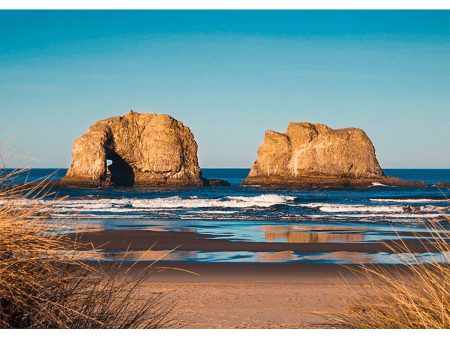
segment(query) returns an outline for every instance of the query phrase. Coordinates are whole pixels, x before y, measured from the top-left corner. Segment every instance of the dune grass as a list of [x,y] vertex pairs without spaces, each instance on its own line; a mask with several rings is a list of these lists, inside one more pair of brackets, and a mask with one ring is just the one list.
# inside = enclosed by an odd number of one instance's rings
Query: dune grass
[[388,247],[395,253],[407,252],[411,259],[401,259],[402,264],[390,267],[382,266],[364,266],[352,271],[366,288],[356,290],[352,288],[350,284],[344,281],[347,287],[352,293],[352,297],[344,301],[344,311],[336,316],[334,321],[337,326],[347,328],[437,329],[450,328],[450,240],[449,219],[446,215],[441,223],[432,223],[427,226],[432,238],[430,243],[442,254],[439,260],[431,259],[431,253],[426,265],[421,258],[409,250],[404,242],[395,247]]
[[[44,197],[47,187],[45,182],[32,182],[13,186],[9,184],[22,172],[18,171],[0,176],[0,328],[157,328],[170,326],[172,323],[169,317],[174,304],[163,295],[144,290],[143,285],[148,277],[149,269],[139,274],[125,273],[112,264],[107,271],[94,264],[88,264],[76,259],[75,254],[80,245],[65,234],[65,228],[62,222],[48,222],[48,204],[38,203]],[[91,256],[95,255],[95,249],[91,248]]]

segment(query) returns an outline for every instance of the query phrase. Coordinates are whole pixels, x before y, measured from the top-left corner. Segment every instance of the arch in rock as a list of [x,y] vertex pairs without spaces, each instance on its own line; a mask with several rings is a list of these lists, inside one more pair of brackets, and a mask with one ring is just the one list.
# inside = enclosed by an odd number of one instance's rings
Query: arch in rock
[[[167,115],[145,114],[130,112],[129,114],[100,121],[91,126],[87,132],[75,141],[72,151],[73,162],[62,182],[77,185],[100,186],[130,186],[134,185],[153,186],[169,185],[174,186],[199,186],[203,184],[197,157],[197,145],[190,129],[180,122]],[[112,161],[111,165],[106,161]]]
[[[109,180],[111,185],[116,186],[134,186],[135,177],[134,172],[132,166],[128,163],[120,156],[114,152],[110,152],[106,157],[106,164],[105,164],[107,172],[106,175]],[[109,166],[107,163],[110,159],[111,163]]]

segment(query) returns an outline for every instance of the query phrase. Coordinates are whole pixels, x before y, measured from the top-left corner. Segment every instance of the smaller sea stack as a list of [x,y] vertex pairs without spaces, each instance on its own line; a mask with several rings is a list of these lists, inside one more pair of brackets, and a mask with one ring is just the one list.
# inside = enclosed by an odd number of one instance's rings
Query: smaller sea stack
[[315,124],[304,122],[290,122],[285,133],[281,133],[274,131],[266,131],[264,140],[258,150],[258,156],[248,176],[243,185],[267,187],[303,187],[307,188],[322,187],[366,187],[372,185],[424,185],[424,182],[407,181],[385,176],[377,160],[374,146],[369,138],[363,130],[356,128],[333,129],[323,124]]

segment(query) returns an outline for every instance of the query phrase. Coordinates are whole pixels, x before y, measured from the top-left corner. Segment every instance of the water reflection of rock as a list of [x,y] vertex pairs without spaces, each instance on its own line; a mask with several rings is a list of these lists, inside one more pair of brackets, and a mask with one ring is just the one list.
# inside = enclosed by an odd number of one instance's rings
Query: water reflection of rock
[[359,233],[352,233],[355,231],[364,231],[369,229],[361,228],[329,227],[316,227],[294,226],[264,226],[262,228],[265,234],[265,240],[275,242],[283,241],[291,243],[314,243],[343,242],[361,242],[365,240],[366,235]]
[[319,258],[322,259],[332,261],[335,263],[356,264],[362,264],[375,263],[376,261],[374,256],[366,253],[354,252],[329,252]]
[[257,252],[256,254],[255,261],[258,262],[282,262],[293,261],[298,259],[297,255],[292,252],[294,251],[282,251],[280,252]]

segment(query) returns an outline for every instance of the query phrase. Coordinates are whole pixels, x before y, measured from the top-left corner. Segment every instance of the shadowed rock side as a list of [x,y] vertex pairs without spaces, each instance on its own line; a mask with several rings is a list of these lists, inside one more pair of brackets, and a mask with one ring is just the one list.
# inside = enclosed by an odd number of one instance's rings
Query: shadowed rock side
[[197,145],[189,128],[168,115],[146,114],[131,112],[123,116],[106,119],[98,122],[91,126],[88,131],[74,142],[72,153],[73,161],[66,175],[61,181],[61,185],[88,186],[162,186],[198,186],[203,185],[197,157]]
[[264,140],[258,151],[258,157],[243,185],[252,185],[278,187],[331,187],[366,186],[374,184],[399,185],[426,185],[422,182],[410,181],[403,181],[397,178],[385,177],[376,157],[373,144],[363,130],[355,128],[334,129],[322,124],[300,123],[293,122],[288,125],[286,134],[273,131],[266,131]]

